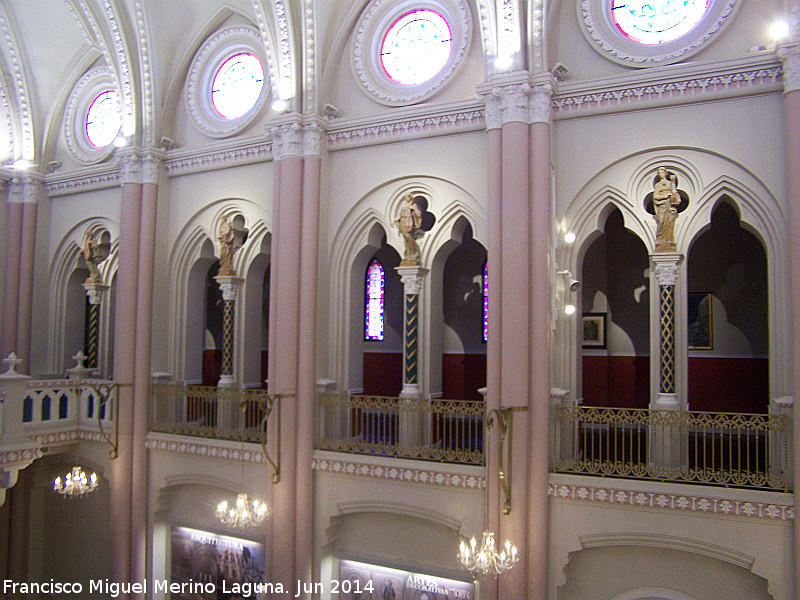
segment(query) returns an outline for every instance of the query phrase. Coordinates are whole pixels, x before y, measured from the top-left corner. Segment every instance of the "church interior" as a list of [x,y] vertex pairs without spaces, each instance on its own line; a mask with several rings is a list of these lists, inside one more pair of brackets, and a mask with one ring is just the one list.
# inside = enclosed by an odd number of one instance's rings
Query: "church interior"
[[794,390],[800,381],[800,245],[800,125],[800,0],[2,0],[0,9],[0,223],[3,288],[0,294],[0,571],[4,598],[407,600],[787,600],[800,597],[800,542],[794,524]]

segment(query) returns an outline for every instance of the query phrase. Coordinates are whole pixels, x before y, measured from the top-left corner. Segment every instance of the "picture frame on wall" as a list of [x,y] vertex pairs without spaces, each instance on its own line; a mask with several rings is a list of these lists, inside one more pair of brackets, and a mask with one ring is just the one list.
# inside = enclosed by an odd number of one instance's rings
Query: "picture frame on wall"
[[688,300],[687,321],[687,332],[688,348],[691,350],[713,350],[713,332],[712,293],[690,293],[686,295]]
[[606,349],[606,330],[607,326],[606,321],[607,313],[584,313],[582,323],[582,347],[585,349]]

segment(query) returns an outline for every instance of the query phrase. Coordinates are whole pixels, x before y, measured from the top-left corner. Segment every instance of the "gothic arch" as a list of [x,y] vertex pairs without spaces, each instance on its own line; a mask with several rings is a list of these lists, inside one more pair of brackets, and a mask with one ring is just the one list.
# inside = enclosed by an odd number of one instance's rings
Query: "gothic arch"
[[[253,201],[241,199],[223,199],[208,204],[189,218],[172,245],[168,263],[170,276],[169,287],[171,296],[169,300],[171,341],[169,348],[169,371],[177,380],[185,380],[187,375],[187,361],[188,341],[187,322],[189,318],[190,286],[193,270],[198,261],[206,261],[210,267],[219,255],[217,237],[218,223],[223,216],[232,218],[237,215],[244,217],[245,225],[253,235],[249,235],[244,245],[233,257],[233,267],[240,277],[248,273],[250,265],[262,249],[262,244],[269,234],[270,224],[265,221],[263,208]],[[237,381],[241,380],[242,355],[244,346],[243,336],[236,335],[234,352]],[[236,331],[244,331],[244,310],[237,310],[235,320]],[[246,297],[245,281],[240,297]]]
[[[80,263],[86,230],[108,232],[111,244],[109,256],[98,266],[105,284],[111,286],[116,275],[118,264],[119,227],[117,223],[107,218],[95,217],[79,222],[66,234],[57,247],[49,266],[49,318],[48,369],[53,372],[62,372],[69,357],[64,355],[64,339],[67,315],[66,311],[69,282],[71,276]],[[100,366],[108,366],[110,358],[113,354],[110,344],[114,316],[108,292],[105,296],[101,308]]]
[[[356,201],[337,228],[329,249],[331,286],[329,358],[328,367],[331,378],[344,388],[348,387],[352,370],[352,351],[341,351],[350,347],[350,331],[353,326],[350,308],[355,301],[350,287],[351,273],[357,259],[367,247],[377,250],[385,233],[387,243],[403,257],[404,245],[393,223],[405,194],[410,192],[425,195],[429,200],[429,210],[437,217],[437,221],[421,243],[421,262],[423,267],[430,268],[437,261],[443,261],[447,255],[437,256],[441,247],[453,239],[453,227],[462,217],[472,225],[475,239],[487,247],[488,228],[484,209],[470,193],[449,181],[424,176],[395,180],[378,186]],[[429,275],[425,280],[419,320],[423,325],[421,353],[429,356],[431,311],[431,284]],[[430,391],[429,384],[430,371],[428,361],[421,361],[419,376],[425,394]],[[364,267],[368,257],[363,255]]]

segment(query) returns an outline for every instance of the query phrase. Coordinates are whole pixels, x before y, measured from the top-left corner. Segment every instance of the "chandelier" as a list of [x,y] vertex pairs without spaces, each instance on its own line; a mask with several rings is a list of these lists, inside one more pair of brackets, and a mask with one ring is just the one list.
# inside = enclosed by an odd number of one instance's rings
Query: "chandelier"
[[74,466],[62,477],[56,477],[53,483],[54,491],[62,494],[64,498],[80,498],[93,491],[98,487],[98,477],[96,473],[92,473],[88,476],[80,466]]
[[267,504],[255,499],[249,502],[247,493],[240,491],[234,505],[229,507],[227,500],[220,502],[217,507],[216,514],[222,523],[234,527],[243,528],[256,526],[262,523],[269,515]]
[[481,544],[479,548],[474,536],[468,544],[464,539],[460,543],[459,560],[461,565],[475,575],[485,576],[490,573],[494,573],[495,577],[510,569],[519,562],[518,550],[510,541],[506,541],[503,550],[497,551],[493,531],[483,531]]

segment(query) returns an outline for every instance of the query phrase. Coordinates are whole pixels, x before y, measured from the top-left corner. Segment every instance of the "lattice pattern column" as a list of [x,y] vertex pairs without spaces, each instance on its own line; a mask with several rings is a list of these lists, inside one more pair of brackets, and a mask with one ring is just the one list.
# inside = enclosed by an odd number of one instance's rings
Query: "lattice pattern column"
[[222,342],[223,340],[221,372],[219,387],[232,387],[235,382],[233,374],[233,355],[235,328],[234,324],[235,312],[235,305],[237,294],[243,283],[243,279],[228,275],[217,275],[216,279],[223,296],[223,325]]
[[675,290],[679,274],[679,265],[682,259],[682,255],[677,253],[657,253],[652,256],[655,267],[655,276],[659,291],[659,391],[657,405],[677,405],[678,401],[676,393],[676,313]]

